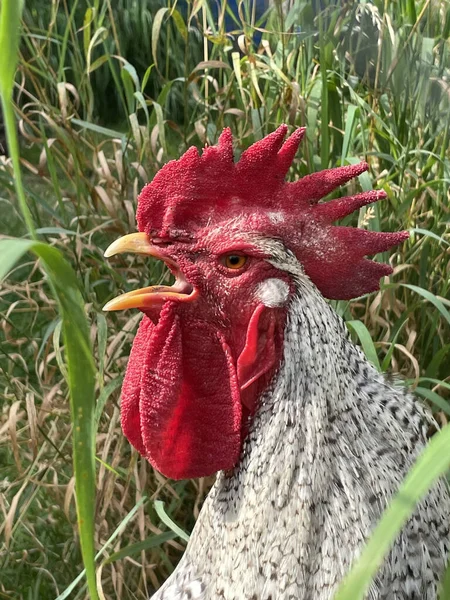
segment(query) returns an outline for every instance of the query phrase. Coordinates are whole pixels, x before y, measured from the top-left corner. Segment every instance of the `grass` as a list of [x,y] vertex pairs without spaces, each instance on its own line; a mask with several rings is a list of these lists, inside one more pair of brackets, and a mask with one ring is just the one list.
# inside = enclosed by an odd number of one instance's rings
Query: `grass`
[[[61,280],[42,258],[49,251],[79,283],[73,285],[76,306],[83,306],[95,365],[95,406],[90,403],[95,440],[96,499],[78,505],[95,516],[92,550],[98,554],[94,575],[85,556],[92,590],[96,576],[99,598],[143,599],[167,577],[180,557],[186,541],[172,530],[171,520],[185,531],[190,532],[210,481],[167,482],[135,453],[121,434],[119,420],[120,386],[139,316],[133,313],[102,315],[101,306],[114,295],[165,278],[158,265],[127,256],[108,263],[102,252],[114,238],[135,229],[136,194],[166,160],[179,156],[188,146],[215,142],[223,126],[232,126],[238,153],[281,123],[307,127],[307,136],[290,177],[367,157],[372,171],[359,179],[363,189],[384,188],[389,199],[347,220],[364,227],[389,231],[408,228],[412,238],[386,259],[392,262],[395,274],[383,283],[381,292],[347,303],[335,303],[356,338],[380,369],[397,372],[432,406],[441,424],[446,424],[450,414],[450,237],[449,233],[450,143],[450,7],[438,0],[359,3],[325,1],[277,3],[261,21],[245,2],[234,20],[225,2],[217,15],[209,2],[182,4],[104,0],[42,3],[29,0],[25,5],[13,98],[19,133],[24,196],[18,208],[18,153],[0,157],[1,236],[21,238],[17,255],[27,247],[41,248],[41,261],[28,252],[8,265],[3,251],[1,271],[11,271],[1,287],[0,422],[0,599],[87,598],[85,576],[69,588],[83,570],[74,493],[77,428],[74,398],[77,384],[86,383],[86,368],[71,381],[76,364],[67,327],[76,323],[61,305]],[[445,470],[446,439],[436,436],[430,473]],[[2,59],[0,76],[13,82],[14,55]],[[395,533],[395,518],[387,523],[387,532]],[[251,39],[261,29],[259,47]],[[30,241],[34,229],[40,245]],[[2,89],[4,106],[10,91]],[[2,0],[2,18],[9,3]]]

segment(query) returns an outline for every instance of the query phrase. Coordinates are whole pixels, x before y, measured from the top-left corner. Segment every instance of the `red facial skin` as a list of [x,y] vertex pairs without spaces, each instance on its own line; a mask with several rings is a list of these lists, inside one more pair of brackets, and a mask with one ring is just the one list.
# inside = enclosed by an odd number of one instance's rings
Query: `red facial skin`
[[[209,237],[207,244],[170,243],[162,247],[165,254],[176,263],[186,279],[197,291],[196,299],[191,302],[167,301],[162,306],[142,309],[145,314],[132,349],[122,393],[122,427],[130,442],[164,475],[176,479],[204,476],[232,468],[238,460],[249,419],[256,408],[258,398],[273,376],[281,360],[286,307],[266,308],[257,296],[258,284],[269,278],[283,279],[291,286],[288,276],[269,264],[257,247],[240,242],[232,243]],[[246,264],[240,269],[228,269],[224,263],[225,254],[239,254],[247,256]]]
[[[286,306],[266,309],[256,295],[257,286],[266,279],[274,277],[286,281],[292,294],[293,288],[288,275],[270,265],[256,246],[242,241],[245,231],[281,241],[295,255],[305,274],[324,296],[331,299],[349,299],[379,289],[379,278],[392,273],[392,267],[366,258],[400,243],[408,237],[408,232],[384,233],[333,224],[362,207],[387,197],[383,191],[371,191],[321,202],[331,192],[367,170],[367,163],[346,165],[310,174],[289,183],[285,179],[306,129],[298,129],[284,142],[288,127],[282,125],[274,132],[250,146],[235,163],[231,131],[225,128],[216,145],[207,147],[200,153],[192,147],[178,160],[167,163],[140,194],[137,215],[139,235],[165,243],[164,250],[184,275],[181,287],[183,296],[186,281],[193,286],[194,295],[176,298],[179,288],[169,300],[169,291],[146,300],[155,307],[146,310],[130,357],[122,395],[122,426],[129,440],[156,468],[169,477],[182,478],[206,475],[234,467],[239,457],[248,416],[254,412],[259,396],[273,376],[281,359]],[[242,271],[228,271],[220,261],[221,254],[237,251],[248,254],[249,259]]]
[[[174,234],[189,239],[196,238],[199,231],[243,214],[252,215],[258,230],[265,236],[280,239],[295,255],[309,278],[325,297],[332,299],[350,299],[379,289],[380,278],[393,272],[390,266],[370,260],[366,257],[385,251],[408,238],[408,232],[385,233],[351,227],[335,226],[334,223],[366,205],[387,197],[384,191],[370,191],[325,202],[319,202],[333,191],[369,169],[367,163],[346,165],[309,174],[289,183],[285,178],[306,129],[299,128],[284,142],[288,127],[282,125],[277,130],[258,141],[244,151],[238,161],[234,161],[231,131],[225,128],[216,146],[209,146],[200,153],[195,147],[189,148],[180,159],[167,163],[141,192],[136,216],[139,231],[147,233],[151,237],[163,237]],[[271,214],[281,214],[281,219],[271,219]]]

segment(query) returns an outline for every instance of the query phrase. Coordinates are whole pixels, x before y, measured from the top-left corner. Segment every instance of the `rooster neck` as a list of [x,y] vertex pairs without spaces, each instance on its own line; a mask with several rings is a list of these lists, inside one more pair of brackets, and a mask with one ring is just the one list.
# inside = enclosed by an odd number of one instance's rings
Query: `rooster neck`
[[[363,354],[350,340],[345,325],[324,300],[305,284],[293,299],[286,324],[283,360],[270,388],[262,395],[242,450],[240,461],[231,475],[220,473],[201,511],[184,556],[176,572],[163,589],[162,598],[195,598],[199,600],[237,600],[329,600],[367,539],[391,495],[395,492],[406,471],[424,445],[427,420],[423,409],[410,395],[391,385],[368,363]],[[447,490],[439,483],[405,530],[376,579],[373,598],[389,600],[400,583],[406,591],[416,585],[420,599],[437,600],[437,583],[429,581],[429,573],[441,574],[445,565],[445,552],[440,545],[448,532],[448,519],[439,506],[448,506]],[[188,584],[198,586],[198,595],[172,596],[169,592],[187,589]],[[417,532],[421,532],[421,551],[417,550]],[[411,566],[410,570],[405,569],[405,556]]]
[[[272,538],[274,522],[290,523],[296,514],[310,515],[304,522],[304,540],[308,539],[316,526],[322,528],[328,505],[345,512],[346,503],[353,504],[354,518],[369,522],[378,518],[383,502],[394,490],[425,441],[429,421],[422,406],[402,388],[393,386],[368,362],[360,348],[353,344],[344,322],[314,288],[301,282],[289,308],[285,331],[283,361],[271,385],[261,397],[259,407],[250,425],[239,462],[231,474],[220,473],[206,504],[207,510],[226,523],[260,528],[261,542]],[[371,517],[358,515],[368,504]],[[371,496],[379,498],[370,504]],[[261,516],[255,522],[255,513]]]
[[341,422],[358,436],[365,428],[364,418],[370,419],[371,406],[360,406],[362,398],[370,394],[370,387],[386,386],[384,379],[366,359],[360,349],[351,342],[348,331],[343,321],[323,298],[307,285],[300,287],[290,306],[285,331],[283,359],[280,368],[268,390],[261,396],[258,410],[252,420],[239,463],[232,474],[219,474],[216,487],[217,499],[226,505],[229,511],[239,511],[239,507],[245,500],[245,489],[259,490],[269,503],[273,494],[277,506],[281,507],[290,500],[293,481],[310,488],[311,497],[319,492],[320,479],[309,477],[323,452],[332,453],[339,425],[330,429],[329,424]]

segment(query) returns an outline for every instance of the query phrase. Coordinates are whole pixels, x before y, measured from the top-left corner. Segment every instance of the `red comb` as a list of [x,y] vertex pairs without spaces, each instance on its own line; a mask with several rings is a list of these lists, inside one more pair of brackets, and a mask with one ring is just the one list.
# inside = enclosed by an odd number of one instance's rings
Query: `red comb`
[[332,225],[335,221],[349,215],[361,207],[387,197],[383,191],[370,191],[321,203],[319,201],[331,192],[368,169],[366,162],[329,169],[308,175],[292,183],[286,182],[285,178],[305,131],[304,127],[298,129],[284,142],[288,126],[282,125],[277,130],[251,146],[244,152],[238,162],[234,162],[231,130],[225,128],[216,146],[205,148],[201,156],[196,148],[192,147],[178,160],[167,163],[143,190],[139,198],[137,217],[139,230],[161,238],[196,239],[205,227],[217,227],[221,223],[239,215],[246,215],[253,231],[282,239],[285,245],[295,253],[309,277],[326,297],[336,299],[349,299],[378,289],[380,277],[392,273],[391,267],[364,258],[393,247],[409,237],[407,232],[383,233]]

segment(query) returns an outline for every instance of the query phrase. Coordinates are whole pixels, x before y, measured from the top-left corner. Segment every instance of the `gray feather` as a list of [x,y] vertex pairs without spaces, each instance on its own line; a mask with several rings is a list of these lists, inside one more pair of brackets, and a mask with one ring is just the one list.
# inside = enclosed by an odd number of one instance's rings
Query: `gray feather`
[[[384,509],[412,464],[426,443],[426,432],[433,420],[424,407],[411,395],[380,375],[349,338],[345,325],[302,272],[296,260],[278,244],[271,245],[273,264],[293,275],[298,291],[290,301],[285,332],[283,360],[270,388],[262,396],[257,413],[252,420],[239,463],[231,474],[220,473],[203,507],[184,556],[174,574],[154,596],[154,600],[331,600],[339,584],[359,554]],[[446,484],[440,481],[421,503],[402,531],[374,580],[366,597],[371,600],[437,600],[439,579],[444,571],[448,549],[449,519],[449,496]]]

